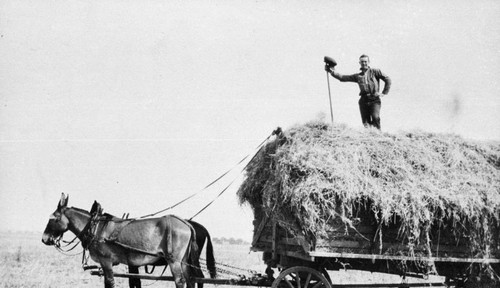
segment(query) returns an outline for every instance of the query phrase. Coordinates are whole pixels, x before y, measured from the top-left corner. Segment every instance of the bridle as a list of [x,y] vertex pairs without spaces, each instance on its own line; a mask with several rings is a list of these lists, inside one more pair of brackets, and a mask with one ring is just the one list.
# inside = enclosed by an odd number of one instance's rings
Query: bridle
[[[78,235],[76,236],[70,241],[63,240],[64,233],[68,230],[66,230],[56,237],[50,236],[51,237],[54,244],[53,246],[55,247],[57,251],[67,256],[73,256],[81,254],[83,252],[80,252],[76,254],[67,254],[76,248],[80,242],[81,241],[77,241],[76,244],[69,248],[66,248],[75,242],[78,238]],[[65,208],[61,211],[61,215],[64,215],[64,212]],[[65,244],[61,244],[61,242],[63,243]]]
[[[89,257],[87,253],[86,253],[90,245],[95,239],[97,227],[99,222],[103,220],[100,214],[100,211],[96,211],[95,213],[91,213],[89,220],[82,230],[70,241],[66,241],[62,239],[63,235],[67,230],[62,233],[54,240],[54,246],[58,252],[66,256],[76,256],[82,254],[82,266],[85,271],[89,267],[87,263]],[[77,253],[70,254],[70,252],[76,248],[81,242],[83,250]],[[65,212],[67,208],[61,209],[61,214],[66,217]],[[68,248],[72,243],[76,242],[72,247]],[[64,244],[60,245],[62,241]]]
[[[95,230],[97,227],[97,222],[99,221],[97,215],[91,215],[91,217],[85,226],[80,233],[74,237],[71,241],[66,241],[62,239],[65,232],[61,233],[61,235],[54,239],[54,246],[57,251],[67,256],[73,256],[78,255],[83,253],[87,250],[89,245],[91,244],[95,237]],[[67,254],[76,248],[82,242],[83,251],[75,254]],[[64,213],[67,208],[63,208],[61,211],[61,214],[67,217]],[[76,240],[76,243],[72,247],[68,248],[67,247],[73,244]],[[61,245],[61,242],[65,244]]]
[[[54,241],[54,246],[58,252],[59,252],[67,256],[75,256],[80,254],[84,252],[83,251],[75,254],[67,254],[76,248],[81,241],[80,240],[75,243],[71,248],[65,249],[78,239],[78,236],[76,236],[70,241],[66,241],[62,239],[64,233],[55,240]],[[64,246],[62,246],[60,242],[64,242]]]

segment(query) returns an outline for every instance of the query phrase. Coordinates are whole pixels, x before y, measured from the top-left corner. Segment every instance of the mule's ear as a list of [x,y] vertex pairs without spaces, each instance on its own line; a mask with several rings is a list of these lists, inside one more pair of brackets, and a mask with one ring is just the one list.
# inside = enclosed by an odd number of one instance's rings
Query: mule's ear
[[94,202],[91,208],[90,213],[91,214],[96,212],[98,208],[98,204],[99,205],[97,201],[94,201]]
[[100,203],[99,203],[96,201],[94,201],[94,202],[91,209],[90,214],[94,214],[101,215],[102,213],[102,209]]
[[68,203],[69,196],[65,196],[64,192],[63,194],[62,192],[60,201],[58,205],[58,209],[61,208],[66,207]]

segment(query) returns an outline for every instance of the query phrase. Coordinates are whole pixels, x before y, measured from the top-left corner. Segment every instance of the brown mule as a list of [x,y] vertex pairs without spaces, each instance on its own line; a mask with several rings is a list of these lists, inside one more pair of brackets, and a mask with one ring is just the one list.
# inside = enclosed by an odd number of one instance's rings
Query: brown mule
[[113,265],[124,264],[137,267],[165,261],[170,267],[177,288],[183,288],[185,283],[188,288],[193,288],[194,284],[190,276],[192,269],[192,263],[197,263],[198,248],[195,241],[196,237],[194,228],[184,220],[172,215],[156,218],[133,220],[123,220],[108,214],[99,215],[100,209],[98,203],[94,203],[92,214],[82,209],[67,206],[68,198],[62,193],[57,209],[50,217],[42,238],[42,242],[47,245],[58,245],[59,240],[65,232],[69,230],[75,234],[80,240],[85,249],[88,249],[90,256],[93,260],[101,265],[104,275],[105,288],[114,288]]
[[[216,279],[216,267],[213,249],[213,246],[210,235],[207,229],[202,225],[197,222],[191,220],[187,220],[189,224],[191,224],[194,229],[196,233],[196,241],[198,248],[199,253],[197,258],[198,260],[201,255],[202,250],[206,242],[206,254],[207,268],[212,279]],[[129,278],[129,288],[141,288],[141,280],[138,278]],[[198,269],[193,269],[192,275],[200,278],[204,278],[203,272]],[[135,274],[139,274],[139,268],[134,266],[129,266],[129,273]],[[153,264],[155,266],[161,266],[167,264],[162,262]],[[203,288],[203,283],[198,283],[197,288]],[[197,267],[199,266],[199,262],[193,264]]]

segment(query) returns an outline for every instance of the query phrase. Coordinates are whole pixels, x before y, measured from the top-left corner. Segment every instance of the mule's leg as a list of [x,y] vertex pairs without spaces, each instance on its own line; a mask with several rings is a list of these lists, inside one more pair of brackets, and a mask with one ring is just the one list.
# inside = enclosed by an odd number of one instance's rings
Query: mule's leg
[[[141,280],[138,278],[129,278],[129,287],[132,288],[141,288]],[[128,267],[129,269],[129,273],[133,274],[137,274],[139,273],[139,269],[137,266],[133,266],[129,265]]]
[[[193,270],[197,268],[193,267],[189,264],[188,265],[189,252],[188,252],[182,262],[179,263],[181,267],[182,276],[185,280],[187,287],[188,288],[195,288],[195,284],[194,280],[192,276],[199,276],[198,275],[198,273],[194,271]],[[194,275],[191,275],[191,274],[192,270]]]
[[[195,268],[193,269],[191,270],[193,270],[195,275],[193,275],[194,277],[203,278],[204,278],[204,275],[201,269]],[[202,283],[197,283],[197,287],[199,288],[203,288],[204,284]]]
[[204,278],[204,275],[202,270],[200,267],[199,261],[198,260],[196,264],[185,265],[184,264],[183,269],[189,269],[189,274],[184,274],[185,277],[187,277],[187,279],[192,279],[192,284],[194,288],[195,283],[196,284],[198,288],[203,288],[204,284],[201,282],[196,283],[192,278],[190,277],[203,278]]
[[[176,288],[183,288],[185,283],[187,282],[187,278],[185,278],[185,275],[183,270],[185,269],[182,264],[178,261],[174,262],[169,262],[170,269],[175,282]],[[187,285],[191,288],[191,286]]]
[[107,288],[113,288],[115,287],[114,282],[114,277],[113,273],[112,264],[111,262],[101,262],[101,266],[103,270],[104,274],[104,287]]

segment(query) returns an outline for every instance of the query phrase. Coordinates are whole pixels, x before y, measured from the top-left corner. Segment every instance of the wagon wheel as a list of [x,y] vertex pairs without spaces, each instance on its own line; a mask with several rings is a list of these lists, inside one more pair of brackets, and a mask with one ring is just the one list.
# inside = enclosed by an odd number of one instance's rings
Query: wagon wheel
[[296,266],[283,270],[273,282],[272,284],[272,288],[332,288],[330,282],[325,277],[322,273],[312,268],[300,266]]

